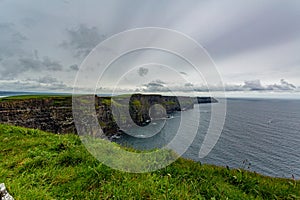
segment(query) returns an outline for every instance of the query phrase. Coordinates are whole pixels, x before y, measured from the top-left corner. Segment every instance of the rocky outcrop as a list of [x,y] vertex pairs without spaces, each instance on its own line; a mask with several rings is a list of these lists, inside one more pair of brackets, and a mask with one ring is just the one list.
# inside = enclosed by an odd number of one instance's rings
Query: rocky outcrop
[[197,102],[198,104],[209,103],[218,103],[218,102],[215,98],[211,97],[197,97]]
[[[95,96],[95,108],[98,121],[105,134],[109,136],[116,134],[121,130],[118,124],[122,126],[124,125],[129,126],[134,123],[140,126],[144,126],[151,122],[151,119],[165,117],[174,112],[194,108],[195,99],[188,97],[182,97],[155,95],[134,94],[130,96],[104,97]],[[34,128],[46,131],[60,134],[63,133],[77,133],[73,119],[72,104],[72,96],[66,96],[42,97],[36,96],[32,98],[28,98],[2,99],[0,102],[0,123],[4,123],[31,128]],[[198,97],[195,103],[208,103],[208,101],[212,102],[212,98],[199,101]],[[129,110],[130,117],[126,116],[123,111]],[[113,114],[112,108],[112,104],[115,109]]]

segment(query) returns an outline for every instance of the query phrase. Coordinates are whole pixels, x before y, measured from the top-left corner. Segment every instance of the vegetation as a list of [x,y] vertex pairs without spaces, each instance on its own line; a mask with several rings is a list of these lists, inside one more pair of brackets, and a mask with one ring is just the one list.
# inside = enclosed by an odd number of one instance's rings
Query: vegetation
[[101,103],[107,106],[110,106],[111,104],[111,99],[109,98],[103,98],[102,100],[101,98]]
[[89,154],[77,135],[57,135],[36,130],[4,125],[0,125],[0,181],[5,183],[10,194],[16,199],[140,199],[300,199],[300,182],[290,179],[272,178],[239,169],[231,169],[209,165],[205,165],[181,158],[166,168],[150,173],[134,174],[114,170],[102,164]]
[[67,98],[66,97],[70,98],[73,96],[69,95],[43,95],[39,94],[37,95],[26,95],[12,96],[8,97],[0,98],[0,103],[2,100],[2,102],[18,100],[37,99],[46,99],[51,98],[59,100],[63,100]]
[[138,110],[142,108],[142,104],[141,104],[140,100],[136,100],[138,99],[132,101],[132,105],[137,109],[138,109]]

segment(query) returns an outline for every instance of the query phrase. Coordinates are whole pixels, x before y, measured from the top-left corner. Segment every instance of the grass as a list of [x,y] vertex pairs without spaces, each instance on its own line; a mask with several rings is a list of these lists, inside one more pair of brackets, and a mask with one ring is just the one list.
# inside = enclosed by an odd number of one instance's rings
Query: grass
[[45,99],[50,98],[65,99],[67,97],[72,97],[72,96],[67,94],[65,95],[61,94],[63,95],[43,95],[40,94],[36,95],[22,95],[6,97],[0,98],[0,101],[4,102],[7,101],[21,100],[34,99]]
[[136,174],[123,172],[111,169],[98,161],[88,153],[77,135],[57,135],[36,130],[4,125],[0,125],[0,181],[5,183],[10,194],[16,199],[134,199],[300,199],[300,182],[289,179],[273,178],[238,169],[230,169],[209,165],[205,165],[181,158],[167,167],[151,173]]

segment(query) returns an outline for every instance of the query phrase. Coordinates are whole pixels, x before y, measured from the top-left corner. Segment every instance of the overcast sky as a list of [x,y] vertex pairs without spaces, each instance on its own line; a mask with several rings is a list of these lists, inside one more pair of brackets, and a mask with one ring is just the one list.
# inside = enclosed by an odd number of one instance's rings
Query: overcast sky
[[[133,0],[86,1],[66,0],[61,1],[57,0],[0,0],[0,90],[45,91],[71,91],[74,83],[75,77],[83,60],[97,44],[115,34],[129,29],[145,27],[159,27],[177,30],[191,37],[204,47],[214,61],[228,91],[263,92],[268,93],[281,92],[298,93],[300,84],[300,1],[296,0],[283,1],[279,0],[226,0],[222,1],[212,0],[187,0],[183,1],[167,0],[153,0],[149,1]],[[181,85],[168,78],[170,74],[165,70],[160,73],[161,77],[154,77],[153,72],[159,70],[159,66],[145,66],[137,68],[136,72],[128,72],[124,79],[131,77],[144,77],[140,84],[135,83],[132,88],[140,91],[163,90],[168,83],[178,89],[190,86],[200,92],[206,90],[203,86],[203,81],[196,79],[183,63],[177,71],[184,77],[190,77],[189,82]],[[125,57],[114,69],[107,73],[107,77],[111,77],[127,62]],[[164,59],[168,58],[175,62],[176,58],[166,55]],[[150,52],[151,57],[158,52]],[[136,52],[135,57],[143,56]],[[119,84],[126,85],[122,79]],[[150,74],[152,78],[144,78]],[[106,85],[113,84],[106,81]],[[100,84],[98,87],[105,87]]]

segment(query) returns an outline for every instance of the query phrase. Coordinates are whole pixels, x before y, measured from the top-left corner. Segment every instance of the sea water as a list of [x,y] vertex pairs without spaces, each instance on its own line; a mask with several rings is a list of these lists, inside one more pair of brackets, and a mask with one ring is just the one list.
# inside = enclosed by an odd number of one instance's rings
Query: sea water
[[[200,117],[197,134],[189,148],[182,156],[205,163],[223,166],[228,166],[231,168],[242,168],[269,176],[290,178],[293,176],[298,179],[300,178],[300,100],[264,99],[227,99],[227,110],[225,123],[220,137],[217,143],[209,154],[200,160],[199,155],[199,151],[208,128],[210,122],[211,112],[211,105],[207,104],[195,105],[195,108],[187,111],[175,113],[169,118],[163,120],[153,121],[147,126],[144,127],[142,132],[139,127],[136,134],[125,135],[115,141],[120,144],[146,150],[165,147],[174,138],[180,125],[181,119],[184,115],[191,115],[195,112],[200,112]],[[188,131],[190,125],[181,124]],[[148,138],[147,135],[148,131],[153,136]],[[136,130],[130,130],[131,134]],[[157,134],[152,134],[154,130]],[[144,137],[139,137],[142,133]],[[158,132],[157,128],[161,129]]]

